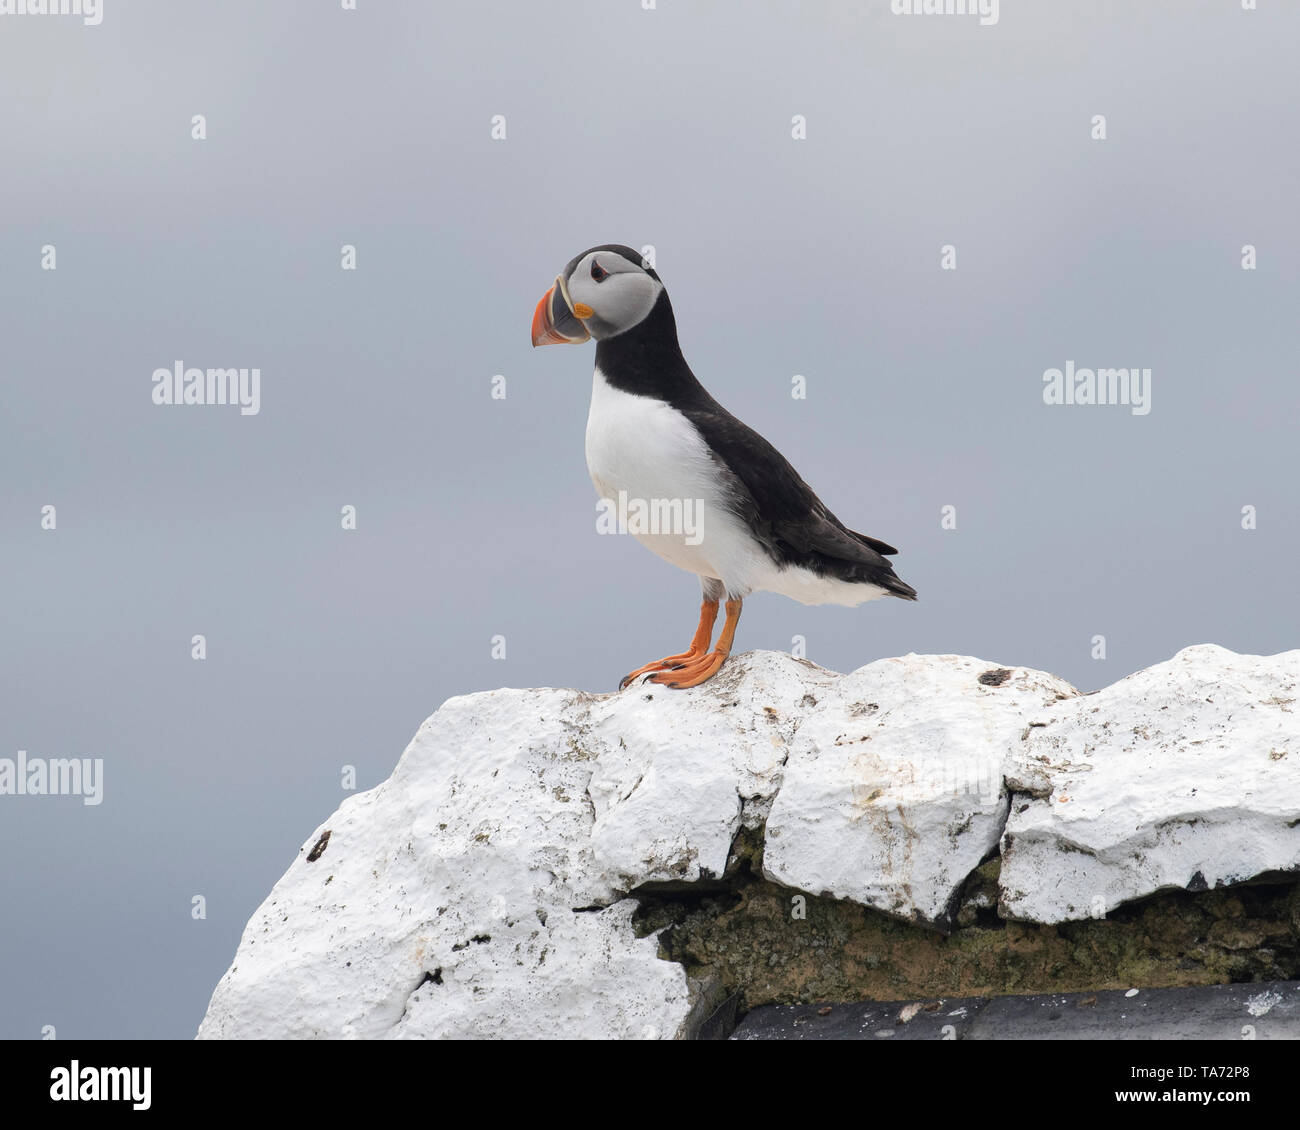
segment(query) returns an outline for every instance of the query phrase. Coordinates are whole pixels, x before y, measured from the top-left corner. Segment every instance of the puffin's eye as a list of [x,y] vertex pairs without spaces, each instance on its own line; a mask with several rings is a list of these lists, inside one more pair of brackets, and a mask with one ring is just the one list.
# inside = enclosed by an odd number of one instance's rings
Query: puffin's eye
[[590,273],[593,280],[597,282],[603,281],[608,276],[609,272],[602,268],[597,261],[593,259]]

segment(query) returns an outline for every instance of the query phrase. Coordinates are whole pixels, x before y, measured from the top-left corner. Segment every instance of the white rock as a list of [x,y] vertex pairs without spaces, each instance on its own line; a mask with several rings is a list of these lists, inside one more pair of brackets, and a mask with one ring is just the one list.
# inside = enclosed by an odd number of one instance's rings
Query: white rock
[[945,922],[966,878],[997,845],[1006,819],[1009,798],[1002,781],[1028,721],[1061,698],[1078,694],[1072,686],[1048,674],[1022,668],[1006,668],[970,657],[909,655],[880,661],[826,682],[795,735],[782,784],[767,823],[764,874],[770,879],[796,889],[850,899],[916,921]]
[[[1300,866],[1300,749],[1295,701],[1300,651],[1263,660],[1203,646],[1088,697],[1050,675],[954,655],[881,660],[844,677],[776,652],[736,656],[715,680],[687,693],[643,685],[609,696],[562,690],[500,690],[451,699],[420,728],[388,782],[346,801],[312,836],[249,923],[199,1031],[201,1037],[679,1037],[693,1030],[708,1002],[679,965],[658,958],[658,939],[636,937],[632,891],[646,882],[691,882],[723,875],[737,832],[766,825],[765,875],[800,891],[853,899],[912,920],[942,923],[968,875],[1004,836],[1003,906],[1017,917],[1058,922],[1168,886],[1235,881],[1269,869]],[[331,834],[318,860],[306,860],[326,829]]]
[[[657,939],[635,937],[627,891],[645,882],[720,876],[741,823],[760,824],[776,788],[804,681],[835,677],[789,657],[764,652],[736,663],[703,692],[689,695],[648,686],[603,696],[560,690],[495,691],[451,699],[422,726],[387,783],[346,801],[312,836],[246,928],[233,965],[216,988],[200,1037],[680,1036],[699,997],[680,966],[659,959]],[[332,833],[322,856],[310,864],[305,858],[326,828]]]
[[1024,743],[1015,777],[1039,797],[1017,797],[1003,837],[1000,903],[1009,917],[1049,923],[1100,915],[1125,902],[1171,887],[1198,889],[1241,881],[1266,871],[1300,869],[1300,650],[1262,658],[1207,645],[1186,648],[1169,661],[1139,672],[1095,694],[1059,702],[1039,714]]

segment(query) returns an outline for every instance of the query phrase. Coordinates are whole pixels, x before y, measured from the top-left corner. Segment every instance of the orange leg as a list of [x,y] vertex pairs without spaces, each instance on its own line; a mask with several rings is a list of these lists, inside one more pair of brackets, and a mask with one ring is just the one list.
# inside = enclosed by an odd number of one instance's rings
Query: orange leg
[[705,600],[701,605],[699,622],[688,652],[670,656],[643,666],[625,676],[620,683],[620,690],[625,688],[638,677],[649,672],[678,667],[703,655],[708,651],[718,610],[718,602]]
[[683,689],[699,685],[714,676],[730,654],[742,606],[742,600],[728,600],[725,606],[726,618],[716,646],[713,650],[683,664],[679,668],[654,674],[649,681],[675,689]]

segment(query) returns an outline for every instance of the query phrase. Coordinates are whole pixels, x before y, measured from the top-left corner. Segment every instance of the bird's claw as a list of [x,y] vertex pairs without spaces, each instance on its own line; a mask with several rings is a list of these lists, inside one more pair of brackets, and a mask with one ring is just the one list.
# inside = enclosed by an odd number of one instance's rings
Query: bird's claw
[[696,657],[690,653],[679,655],[671,656],[646,665],[624,676],[619,685],[619,691],[624,690],[643,675],[656,675],[667,671],[680,670]]

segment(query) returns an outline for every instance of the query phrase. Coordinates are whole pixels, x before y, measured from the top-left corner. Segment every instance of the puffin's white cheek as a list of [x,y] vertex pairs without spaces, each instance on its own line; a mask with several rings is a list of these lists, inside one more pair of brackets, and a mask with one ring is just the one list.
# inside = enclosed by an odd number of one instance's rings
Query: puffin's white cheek
[[607,308],[601,311],[604,318],[619,332],[637,325],[651,312],[657,292],[652,280],[645,276],[626,275],[619,278],[617,287],[612,288],[605,304]]

